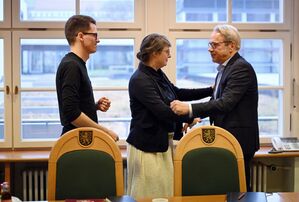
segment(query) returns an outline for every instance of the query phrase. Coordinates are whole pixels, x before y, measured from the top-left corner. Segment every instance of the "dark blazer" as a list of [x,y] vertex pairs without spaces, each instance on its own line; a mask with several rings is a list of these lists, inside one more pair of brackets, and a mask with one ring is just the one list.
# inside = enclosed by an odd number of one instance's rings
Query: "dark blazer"
[[[140,150],[147,152],[165,152],[168,148],[168,133],[175,131],[177,126],[176,123],[189,122],[194,121],[188,115],[184,116],[178,116],[170,109],[170,102],[176,99],[186,101],[195,100],[210,96],[212,93],[212,88],[194,89],[179,89],[171,83],[160,68],[157,72],[152,68],[140,63],[138,69],[133,74],[129,82],[129,86],[130,106],[132,119],[131,120],[130,132],[127,139],[127,142]],[[161,79],[163,83],[167,87],[166,91],[161,84]],[[172,96],[167,96],[167,90],[170,91]],[[173,98],[170,101],[169,97]]]
[[237,52],[229,61],[225,67],[218,88],[216,98],[213,98],[208,102],[196,104],[192,104],[193,116],[203,118],[209,116],[210,118],[210,122],[217,126],[224,128],[233,134],[239,142],[242,148],[244,154],[252,154],[259,149],[259,140],[258,117],[258,97],[257,80],[255,72],[252,66],[242,57]]

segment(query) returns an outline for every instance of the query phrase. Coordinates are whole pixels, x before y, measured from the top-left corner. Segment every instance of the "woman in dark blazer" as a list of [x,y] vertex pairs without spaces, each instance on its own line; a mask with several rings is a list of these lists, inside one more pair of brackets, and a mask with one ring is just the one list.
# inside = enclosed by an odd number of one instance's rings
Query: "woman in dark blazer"
[[170,51],[171,44],[165,36],[157,34],[150,34],[144,38],[137,56],[140,61],[138,68],[131,77],[129,84],[130,107],[132,116],[129,136],[127,137],[128,147],[128,194],[135,198],[152,197],[165,197],[173,195],[173,172],[172,149],[172,138],[174,134],[176,138],[181,138],[182,122],[192,123],[194,120],[190,119],[188,115],[180,116],[175,114],[170,108],[170,102],[176,99],[188,101],[211,96],[213,91],[211,87],[200,89],[180,89],[173,85],[161,69],[163,67],[167,65],[168,60],[171,56]]

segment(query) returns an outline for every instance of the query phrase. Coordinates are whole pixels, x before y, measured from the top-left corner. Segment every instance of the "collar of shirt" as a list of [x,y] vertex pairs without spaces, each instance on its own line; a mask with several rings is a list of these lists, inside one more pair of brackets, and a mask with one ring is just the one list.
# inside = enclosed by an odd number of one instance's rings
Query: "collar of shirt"
[[233,56],[232,56],[229,58],[224,62],[217,67],[218,72],[219,71],[222,71],[228,63],[229,61]]

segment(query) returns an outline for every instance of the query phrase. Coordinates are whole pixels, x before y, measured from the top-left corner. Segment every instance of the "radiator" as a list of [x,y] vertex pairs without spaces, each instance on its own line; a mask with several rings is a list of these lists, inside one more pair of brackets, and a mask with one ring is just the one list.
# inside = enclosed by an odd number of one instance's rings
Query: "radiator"
[[267,190],[267,165],[264,164],[260,162],[254,162],[252,168],[251,172],[252,174],[252,178],[251,183],[253,193],[254,192],[266,192]]
[[22,172],[23,184],[23,200],[26,201],[37,201],[46,200],[47,196],[47,180],[48,182],[47,175],[47,170],[40,169],[38,170],[25,170]]

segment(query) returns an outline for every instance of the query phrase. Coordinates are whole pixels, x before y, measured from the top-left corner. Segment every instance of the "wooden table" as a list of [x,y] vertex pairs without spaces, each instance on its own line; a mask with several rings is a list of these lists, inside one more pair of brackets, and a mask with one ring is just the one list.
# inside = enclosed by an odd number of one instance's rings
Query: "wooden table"
[[0,163],[4,163],[5,171],[4,178],[5,181],[11,183],[11,163],[20,162],[48,162],[50,150],[43,151],[45,150],[27,151],[28,150],[23,151],[19,150],[21,151],[0,151]]
[[[211,195],[209,196],[193,196],[175,197],[170,197],[168,198],[168,202],[225,202],[226,200],[226,195]],[[141,200],[137,200],[137,202],[152,202],[152,199],[139,199]]]
[[[50,150],[50,148],[46,149],[42,149],[26,150],[0,150],[0,163],[4,164],[5,171],[4,175],[5,181],[10,182],[11,180],[11,163],[24,162],[47,162],[49,158]],[[299,152],[288,152],[273,154],[269,154],[268,152],[273,148],[271,147],[261,147],[261,149],[255,154],[254,159],[263,158],[287,158],[291,157],[292,158],[299,157]],[[121,147],[121,151],[123,159],[126,160],[127,154],[126,149]]]
[[[192,196],[176,197],[172,197],[168,198],[168,202],[226,202],[226,195],[212,195],[208,196]],[[283,192],[279,193],[267,194],[267,201],[270,202],[295,202],[299,201],[299,193],[291,192]],[[152,202],[152,199],[139,199],[141,200],[137,200],[137,202]]]
[[[174,197],[170,197],[168,198],[168,202],[226,202],[226,195],[211,195],[207,196],[194,196]],[[267,201],[270,202],[295,202],[299,201],[299,193],[295,192],[277,192],[279,193],[267,194]],[[152,199],[150,198],[146,199],[141,199],[135,200],[138,202],[152,202]],[[50,202],[63,202],[63,200],[57,200],[55,201],[47,201]]]
[[299,152],[289,152],[273,153],[269,153],[269,152],[272,148],[273,147],[268,147],[264,146],[260,148],[261,149],[257,151],[254,156],[254,159],[263,158],[284,158],[295,157],[299,157]]

